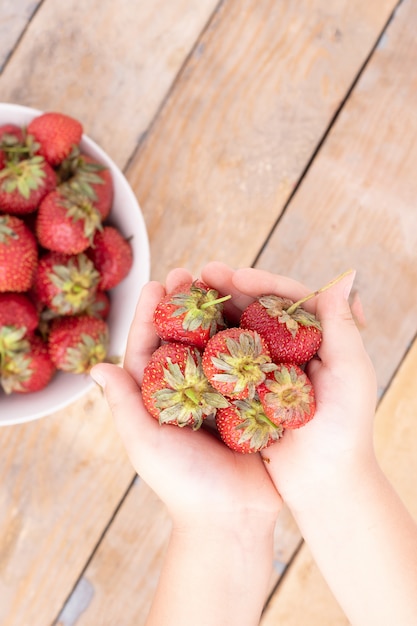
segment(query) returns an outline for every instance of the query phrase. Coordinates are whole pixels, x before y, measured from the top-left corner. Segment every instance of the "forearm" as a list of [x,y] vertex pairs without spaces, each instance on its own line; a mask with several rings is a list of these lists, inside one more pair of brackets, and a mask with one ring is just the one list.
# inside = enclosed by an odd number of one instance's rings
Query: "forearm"
[[257,626],[266,599],[272,566],[273,542],[273,525],[267,530],[244,528],[233,530],[211,528],[192,531],[173,528],[161,576],[150,614],[146,622],[147,626],[210,626],[229,626],[234,623],[243,626]]
[[320,492],[312,493],[307,499],[308,504],[301,509],[294,508],[294,515],[323,575],[353,626],[378,626],[396,624],[411,626],[417,625],[417,526],[376,463],[372,461],[362,473],[347,475],[340,483],[340,477],[333,477],[323,484]]

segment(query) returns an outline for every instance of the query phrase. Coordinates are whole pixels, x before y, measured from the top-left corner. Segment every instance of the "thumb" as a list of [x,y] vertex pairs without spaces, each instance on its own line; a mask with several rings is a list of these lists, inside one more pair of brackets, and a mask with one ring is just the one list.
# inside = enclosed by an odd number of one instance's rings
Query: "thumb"
[[350,360],[348,356],[364,350],[361,336],[353,318],[348,299],[357,272],[352,270],[328,289],[318,295],[316,307],[316,315],[321,323],[323,331],[322,344],[318,353],[324,365],[334,366]]
[[138,442],[148,442],[153,437],[157,423],[148,413],[143,404],[140,388],[130,374],[123,368],[107,363],[101,363],[90,369],[90,374],[94,381],[103,389],[105,397],[113,416],[117,429],[126,448],[128,455],[132,458],[134,451],[137,447]]

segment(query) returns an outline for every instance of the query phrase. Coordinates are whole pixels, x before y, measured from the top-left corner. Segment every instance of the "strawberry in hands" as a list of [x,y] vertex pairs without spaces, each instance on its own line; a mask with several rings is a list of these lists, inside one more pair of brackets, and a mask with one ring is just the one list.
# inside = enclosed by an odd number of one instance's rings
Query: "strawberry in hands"
[[190,426],[195,430],[199,429],[206,418],[214,415],[219,408],[228,406],[228,401],[212,387],[204,374],[201,364],[201,356],[197,348],[179,343],[167,343],[159,347],[152,355],[144,371],[142,385],[142,395],[145,406],[151,415],[162,424],[173,424],[181,427]]
[[226,445],[231,449],[242,454],[248,454],[261,451],[279,440],[283,433],[283,427],[269,419],[259,398],[256,395],[254,399],[237,400],[231,403],[229,407],[219,409],[216,415],[216,425],[221,438]]
[[259,334],[253,331],[236,328],[231,328],[219,332],[209,340],[203,354],[203,367],[205,374],[215,388],[225,396],[235,399],[253,398],[257,387],[265,380],[266,375],[277,367],[271,360],[270,354],[266,344]]
[[315,411],[315,398],[313,386],[304,371],[296,365],[279,364],[276,370],[268,374],[265,380],[257,389],[258,394],[265,413],[271,421],[285,428],[298,428],[304,425],[314,417]]
[[155,309],[153,321],[156,331],[160,338],[166,341],[177,341],[203,349],[210,338],[226,326],[223,316],[223,302],[228,300],[230,296],[220,297],[217,291],[211,288],[200,280],[179,284],[174,291],[164,297]]

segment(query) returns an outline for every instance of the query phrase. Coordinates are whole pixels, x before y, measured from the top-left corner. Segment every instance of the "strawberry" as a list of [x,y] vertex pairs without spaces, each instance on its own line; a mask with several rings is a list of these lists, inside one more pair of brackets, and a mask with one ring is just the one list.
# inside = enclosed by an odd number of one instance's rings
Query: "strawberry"
[[6,356],[3,361],[1,366],[0,379],[1,385],[6,393],[27,393],[41,390],[49,383],[55,372],[55,367],[51,360],[46,343],[37,336],[32,336],[24,349],[19,351],[12,355]]
[[85,311],[87,314],[99,317],[106,320],[110,312],[111,304],[110,297],[108,293],[104,291],[97,291],[92,302],[87,307]]
[[38,313],[34,304],[24,293],[0,293],[0,328],[4,326],[13,326],[16,328],[24,327],[29,334],[33,332],[37,328],[39,319]]
[[109,342],[108,327],[105,321],[99,318],[85,314],[77,316],[63,316],[52,320],[48,341],[49,354],[57,369],[77,374],[88,372],[93,365],[106,360]]
[[312,419],[315,413],[315,396],[312,384],[303,370],[296,365],[280,364],[276,370],[268,374],[265,380],[257,389],[258,394],[266,415],[273,422],[281,425],[285,428],[297,428],[302,426]]
[[37,243],[34,236],[21,219],[7,214],[5,215],[0,215],[0,292],[26,292],[31,286],[36,268],[38,253]]
[[48,112],[35,117],[29,124],[27,128],[27,133],[31,141],[39,144],[37,153],[43,156],[49,164],[54,167],[60,164],[63,160],[69,156],[74,146],[78,145],[82,138],[83,128],[79,121],[65,114],[53,112]]
[[88,198],[92,204],[100,213],[104,221],[109,214],[112,206],[114,191],[113,179],[110,170],[89,155],[81,154],[79,150],[74,150],[68,159],[63,162],[58,171],[59,178],[63,186]]
[[36,300],[53,312],[62,315],[70,315],[82,313],[94,300],[99,280],[99,275],[92,263],[85,254],[81,253],[77,255],[66,255],[54,252],[47,252],[39,261],[34,279],[33,290]]
[[226,445],[234,451],[246,454],[257,452],[271,445],[280,439],[283,433],[283,429],[281,425],[274,424],[266,415],[259,398],[255,395],[254,399],[237,400],[232,402],[230,406],[226,408],[220,408],[215,417],[217,429],[221,438]]
[[36,222],[36,234],[40,245],[47,249],[66,254],[77,254],[87,249],[92,243],[96,231],[101,228],[101,214],[84,195],[60,187],[45,196],[39,207]]
[[304,310],[299,303],[273,295],[261,297],[252,303],[243,311],[239,327],[256,331],[261,335],[268,346],[273,361],[277,363],[288,363],[301,364],[307,362],[317,351],[321,343],[322,336],[320,323],[314,315]]
[[41,155],[14,161],[7,161],[6,165],[0,171],[0,211],[17,215],[23,215],[35,211],[43,198],[52,190],[56,187],[57,181],[56,173]]
[[142,386],[142,395],[145,406],[151,415],[162,424],[173,424],[181,427],[190,426],[195,430],[201,427],[203,420],[209,416],[213,416],[219,408],[228,406],[228,402],[223,396],[214,390],[205,376],[201,364],[201,356],[199,351],[194,347],[178,343],[168,343],[163,345],[154,352],[144,371]]
[[218,292],[199,280],[179,285],[173,292],[165,296],[157,306],[154,312],[153,320],[156,332],[164,341],[177,341],[203,349],[210,338],[220,330],[226,327],[223,317],[223,302],[231,297],[229,296],[219,298]]
[[271,362],[270,354],[265,342],[258,333],[240,328],[230,328],[217,333],[209,340],[204,350],[202,362],[205,375],[216,389],[225,396],[235,399],[254,398],[256,387],[264,381],[267,373],[273,371],[277,366]]
[[100,275],[99,289],[106,291],[112,289],[122,281],[128,274],[133,264],[133,256],[132,249],[130,244],[114,226],[104,226],[103,229],[95,234],[92,246],[86,253],[93,262]]
[[6,164],[8,160],[12,160],[16,150],[20,151],[20,150],[24,143],[24,135],[22,130],[20,127],[13,124],[8,124],[0,126],[0,169],[2,169]]

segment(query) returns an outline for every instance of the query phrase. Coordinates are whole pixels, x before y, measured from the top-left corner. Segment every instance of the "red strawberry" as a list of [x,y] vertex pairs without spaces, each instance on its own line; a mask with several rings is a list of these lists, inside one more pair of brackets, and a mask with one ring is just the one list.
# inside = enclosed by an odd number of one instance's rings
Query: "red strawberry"
[[25,349],[7,356],[2,363],[0,375],[0,379],[1,385],[6,393],[25,393],[38,391],[44,388],[50,381],[55,372],[55,367],[50,358],[46,344],[38,336],[34,336],[26,343],[28,344]]
[[23,292],[29,290],[35,273],[38,255],[37,243],[34,236],[21,219],[10,215],[0,215],[0,292]]
[[261,297],[252,303],[243,311],[240,322],[241,328],[250,329],[259,333],[267,343],[273,361],[277,363],[288,363],[301,364],[307,362],[317,351],[322,341],[321,325],[314,315],[306,311],[298,303],[273,295]]
[[256,387],[263,382],[267,373],[273,371],[277,366],[271,362],[270,355],[266,344],[257,332],[237,328],[230,328],[217,333],[209,340],[204,351],[202,362],[205,374],[213,386],[223,395],[235,399],[254,398]]
[[59,169],[59,177],[63,185],[77,194],[79,193],[88,198],[93,205],[100,213],[104,221],[109,214],[112,206],[114,191],[113,179],[110,170],[95,159],[78,151],[74,151],[71,156],[62,163]]
[[253,399],[237,400],[233,402],[231,406],[219,409],[215,417],[217,428],[221,438],[228,447],[237,452],[245,454],[257,452],[275,443],[282,435],[283,431],[282,426],[275,424],[269,420],[265,413],[262,405],[257,396]]
[[13,124],[8,124],[0,126],[0,169],[4,168],[7,161],[12,160],[16,150],[20,151],[21,148],[24,144],[24,135],[22,130],[20,127]]
[[42,199],[52,190],[56,187],[57,181],[56,173],[48,163],[40,156],[33,157],[15,161],[8,161],[3,169],[0,170],[0,210],[4,212],[19,215],[24,215],[37,209]]
[[107,357],[109,337],[107,324],[104,320],[90,315],[80,315],[78,316],[65,316],[57,318],[52,321],[48,341],[49,351],[51,358],[57,369],[77,374],[88,372],[93,365],[104,361]]
[[73,255],[65,255],[54,252],[47,252],[39,261],[34,281],[33,288],[34,295],[37,301],[45,306],[53,312],[62,315],[71,315],[83,312],[94,300],[99,280],[99,275],[92,263],[85,254]]
[[71,152],[74,146],[78,145],[82,138],[83,128],[79,121],[62,113],[48,112],[40,115],[32,120],[27,127],[27,132],[39,146],[37,152],[47,160],[49,164],[55,167],[61,163]]
[[132,249],[130,244],[115,227],[109,226],[105,226],[102,230],[97,232],[94,237],[92,248],[88,250],[87,254],[92,260],[101,277],[100,279],[99,288],[104,291],[110,290],[120,283],[128,275],[133,263],[133,256]]
[[177,341],[203,349],[210,338],[226,326],[223,317],[223,302],[231,297],[229,296],[219,298],[218,292],[199,280],[179,285],[173,292],[164,297],[155,309],[153,321],[157,333],[164,341]]
[[38,313],[34,304],[27,296],[22,293],[0,293],[0,327],[5,326],[13,326],[16,328],[24,327],[29,334],[33,332],[38,326]]
[[142,386],[142,395],[145,406],[151,415],[162,424],[173,424],[181,427],[190,425],[194,430],[199,429],[206,417],[213,416],[220,407],[228,406],[228,401],[214,390],[206,378],[201,366],[201,355],[196,348],[178,343],[168,343],[163,345],[154,352],[144,371]]
[[87,306],[85,311],[87,314],[102,318],[103,319],[107,319],[110,311],[111,305],[110,298],[108,293],[103,291],[97,291],[91,304]]
[[44,198],[39,207],[36,222],[36,232],[39,243],[47,249],[66,254],[77,254],[87,249],[92,243],[96,231],[101,228],[101,214],[85,196],[71,192],[70,190],[59,187]]
[[257,390],[266,415],[276,424],[280,424],[285,428],[297,428],[302,426],[312,419],[315,413],[315,396],[312,384],[303,370],[296,365],[280,364],[276,370],[267,375],[266,380],[259,386]]

